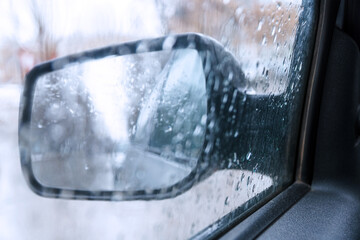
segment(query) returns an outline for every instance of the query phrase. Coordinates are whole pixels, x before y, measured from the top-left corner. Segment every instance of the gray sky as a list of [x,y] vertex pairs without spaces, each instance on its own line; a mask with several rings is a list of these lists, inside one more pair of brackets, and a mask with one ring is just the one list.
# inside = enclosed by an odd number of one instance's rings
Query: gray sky
[[[122,1],[108,0],[99,1],[97,0],[89,0],[85,1],[77,0],[65,0],[49,1],[37,0],[41,12],[45,20],[47,31],[55,39],[59,39],[68,37],[74,34],[78,34],[86,36],[99,35],[110,33],[113,34],[123,34],[134,37],[146,37],[157,36],[163,32],[158,12],[154,0],[135,1],[129,0],[120,0]],[[0,26],[0,42],[5,39],[15,39],[21,44],[27,44],[33,42],[37,33],[36,27],[31,14],[29,0],[4,0],[0,2],[0,13],[1,17]]]

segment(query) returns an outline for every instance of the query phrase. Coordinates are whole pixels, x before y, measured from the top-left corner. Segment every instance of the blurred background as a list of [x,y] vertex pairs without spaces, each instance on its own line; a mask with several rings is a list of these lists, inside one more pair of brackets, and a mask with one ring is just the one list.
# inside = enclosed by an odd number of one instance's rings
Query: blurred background
[[186,1],[176,0],[89,0],[85,1],[77,0],[0,0],[0,181],[0,239],[182,239],[190,237],[233,210],[270,186],[273,182],[265,179],[259,185],[251,184],[252,179],[262,177],[257,175],[241,176],[231,171],[221,171],[181,196],[174,199],[147,202],[143,201],[110,203],[105,202],[67,201],[41,198],[32,193],[27,187],[21,173],[17,142],[18,105],[25,75],[36,64],[69,54],[122,42],[167,35],[172,33],[191,32],[203,33],[216,39],[235,55],[243,69],[248,81],[247,92],[251,94],[280,94],[286,89],[295,36],[298,25],[298,17],[302,10],[301,1],[199,0]]

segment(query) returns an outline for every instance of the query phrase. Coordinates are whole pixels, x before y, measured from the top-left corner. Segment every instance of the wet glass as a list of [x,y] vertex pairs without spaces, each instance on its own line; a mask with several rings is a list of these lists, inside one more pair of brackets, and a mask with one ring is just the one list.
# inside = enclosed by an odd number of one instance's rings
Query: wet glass
[[197,51],[192,49],[182,49],[118,56],[76,64],[42,76],[37,80],[33,102],[30,134],[32,166],[35,178],[45,186],[75,190],[128,191],[160,189],[172,186],[186,177],[196,166],[204,143],[207,108],[206,86],[202,63]]
[[[24,73],[30,64],[85,50],[139,39],[163,36],[173,33],[198,32],[214,38],[223,44],[238,59],[247,80],[241,91],[246,93],[243,98],[244,108],[236,110],[244,113],[239,121],[243,127],[240,131],[229,131],[225,134],[229,139],[229,153],[224,160],[226,167],[218,171],[185,193],[174,198],[158,201],[134,201],[117,203],[90,201],[65,201],[40,198],[29,191],[22,178],[18,162],[16,129],[8,126],[16,122],[17,110],[9,111],[9,124],[1,123],[2,131],[7,132],[12,129],[12,135],[8,134],[6,141],[1,141],[2,152],[10,161],[1,161],[1,198],[3,209],[0,221],[5,226],[0,233],[0,239],[40,239],[57,237],[63,239],[185,239],[195,236],[200,238],[225,229],[268,199],[280,192],[293,181],[296,150],[302,106],[314,32],[316,3],[311,1],[217,0],[195,0],[191,1],[171,0],[116,1],[110,0],[101,1],[91,0],[86,2],[74,0],[54,1],[4,1],[0,3],[1,19],[14,16],[14,21],[0,21],[1,34],[11,28],[16,42],[8,46],[10,37],[1,35],[0,48],[5,51],[0,55],[0,77],[5,78],[11,73],[20,78],[22,73],[18,68],[22,64]],[[109,121],[104,117],[90,120],[103,126],[98,132],[104,132]],[[42,125],[39,117],[33,125],[34,132],[41,131]],[[261,104],[253,104],[256,97],[268,97],[269,101]],[[94,103],[89,108],[95,112],[104,105]],[[20,91],[13,91],[9,99],[19,99]],[[61,130],[55,126],[53,133],[61,138]],[[168,149],[169,155],[176,155],[177,149]],[[106,132],[110,140],[117,136]],[[21,53],[25,49],[30,49],[27,55]],[[60,105],[67,114],[71,114],[69,110]],[[33,19],[31,9],[36,9]],[[34,155],[38,151],[34,145]],[[41,102],[46,99],[37,99]]]

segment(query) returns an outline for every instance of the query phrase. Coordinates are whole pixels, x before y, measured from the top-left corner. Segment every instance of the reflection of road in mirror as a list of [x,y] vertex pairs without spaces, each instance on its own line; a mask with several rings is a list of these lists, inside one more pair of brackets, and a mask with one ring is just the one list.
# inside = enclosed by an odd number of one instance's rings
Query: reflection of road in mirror
[[[155,149],[163,156],[187,158],[195,163],[201,152],[205,136],[205,131],[207,104],[205,78],[200,57],[197,51],[193,49],[165,51],[118,56],[71,65],[59,70],[40,76],[36,84],[32,109],[30,137],[27,132],[21,136],[31,142],[31,154],[42,161],[48,156],[52,161],[57,158],[73,158],[63,162],[69,169],[63,172],[82,172],[87,163],[82,161],[98,158],[103,159],[102,153],[125,152],[132,144],[142,145],[144,149]],[[37,163],[37,169],[41,166]]]
[[73,190],[106,191],[117,190],[121,191],[152,190],[168,188],[180,182],[194,170],[204,145],[207,110],[206,82],[201,57],[196,49],[177,49],[107,57],[68,65],[61,69],[41,75],[36,82],[32,107],[30,130],[20,134],[30,142],[33,169],[36,179],[44,186]]
[[137,147],[129,147],[126,153],[97,154],[90,156],[74,153],[69,156],[63,156],[57,153],[36,154],[32,155],[32,164],[35,177],[39,182],[46,186],[60,188],[95,191],[107,191],[116,190],[121,191],[152,190],[162,188],[166,188],[180,181],[190,174],[192,169],[189,164],[182,162],[176,162],[176,159],[166,158],[158,154],[141,149]]

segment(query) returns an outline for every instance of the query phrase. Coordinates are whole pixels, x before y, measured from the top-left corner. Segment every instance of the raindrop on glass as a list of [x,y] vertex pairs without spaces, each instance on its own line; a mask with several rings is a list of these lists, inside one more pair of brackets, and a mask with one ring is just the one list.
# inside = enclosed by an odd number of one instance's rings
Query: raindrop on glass
[[226,197],[225,200],[224,204],[227,205],[229,205],[229,201],[230,203],[229,198],[230,197]]
[[246,156],[246,160],[248,160],[249,161],[252,155],[251,151],[250,153],[249,151]]

